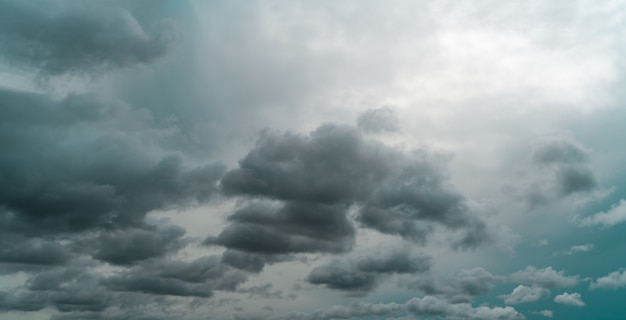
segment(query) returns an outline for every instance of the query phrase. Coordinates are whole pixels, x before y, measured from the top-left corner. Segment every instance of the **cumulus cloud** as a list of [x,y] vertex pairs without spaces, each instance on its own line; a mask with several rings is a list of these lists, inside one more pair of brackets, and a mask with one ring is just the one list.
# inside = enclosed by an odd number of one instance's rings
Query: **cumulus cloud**
[[350,295],[363,295],[374,289],[383,278],[384,275],[393,274],[418,274],[429,270],[433,260],[428,256],[412,254],[409,250],[391,250],[385,253],[380,253],[366,256],[351,260],[344,261],[336,259],[329,264],[314,268],[307,277],[307,281],[313,284],[324,285],[329,288],[343,291]]
[[584,218],[577,222],[582,226],[597,226],[610,227],[621,223],[626,221],[626,200],[621,199],[619,203],[612,206],[608,211],[604,212],[599,212],[592,215]]
[[46,75],[57,75],[67,73],[83,73],[130,66],[142,63],[149,63],[162,56],[167,52],[169,44],[176,36],[176,24],[171,20],[164,20],[152,27],[153,31],[147,32],[129,11],[122,8],[114,8],[94,6],[76,6],[69,8],[62,8],[49,2],[29,3],[18,1],[1,1],[0,6],[0,38],[3,44],[0,48],[0,54],[13,63],[25,65]]
[[579,306],[580,307],[585,306],[585,303],[581,300],[581,296],[579,293],[575,292],[570,294],[571,293],[564,292],[563,294],[555,296],[554,301],[557,303],[575,306]]
[[106,308],[111,297],[106,290],[100,288],[98,282],[100,277],[96,274],[87,270],[85,264],[76,264],[70,267],[60,267],[45,270],[28,279],[24,286],[8,292],[0,293],[0,310],[36,311],[48,307],[52,307],[61,312],[86,311],[100,312]]
[[599,288],[604,289],[615,289],[620,288],[626,286],[626,270],[620,270],[618,271],[612,272],[606,276],[600,277],[590,284],[590,288],[593,289]]
[[550,267],[539,269],[533,266],[527,266],[524,270],[520,270],[511,274],[509,278],[512,281],[519,283],[523,283],[530,284],[537,287],[548,289],[563,287],[570,287],[576,285],[579,280],[579,276],[566,276],[564,271],[557,271]]
[[72,254],[69,249],[53,239],[30,239],[17,235],[6,235],[0,236],[0,263],[22,264],[47,266],[63,264],[71,260]]
[[414,298],[402,304],[401,303],[373,304],[361,302],[353,304],[349,306],[336,306],[309,314],[295,313],[290,314],[286,317],[276,319],[317,320],[346,319],[365,318],[375,316],[381,317],[424,316],[469,319],[502,320],[508,320],[525,319],[524,316],[511,307],[496,307],[482,306],[474,307],[468,303],[460,303],[454,304],[440,298],[432,296],[427,296],[420,298]]
[[475,297],[488,293],[497,283],[503,282],[506,278],[501,276],[494,275],[483,268],[465,269],[447,278],[443,284],[430,277],[419,277],[418,279],[407,284],[410,289],[417,290],[427,295],[444,298],[449,301],[455,303],[467,303],[472,302]]
[[161,260],[145,263],[103,279],[104,286],[114,291],[133,292],[140,292],[158,295],[185,296],[208,297],[212,296],[214,290],[235,290],[237,286],[247,279],[244,273],[221,264],[219,256],[206,256],[190,262]]
[[135,262],[151,258],[164,256],[166,253],[175,252],[183,246],[181,238],[185,233],[184,229],[174,226],[167,226],[161,228],[120,230],[101,233],[94,241],[91,248],[94,252],[93,257],[103,261],[118,265],[131,264]]
[[518,285],[510,294],[501,295],[497,297],[503,299],[506,304],[516,304],[534,302],[550,294],[550,291],[544,288],[536,287],[530,287],[522,285]]
[[590,157],[591,151],[576,140],[573,134],[569,132],[561,132],[560,134],[541,137],[536,140],[529,155],[528,167],[524,169],[519,182],[511,188],[532,207],[553,203],[571,197],[577,196],[583,198],[592,194],[598,187],[597,179],[590,166]]
[[355,127],[327,124],[319,127],[308,135],[263,131],[255,147],[239,163],[239,168],[227,172],[220,183],[224,194],[264,200],[249,201],[229,217],[230,224],[217,237],[210,237],[204,242],[246,252],[280,254],[304,252],[345,252],[351,249],[354,238],[354,227],[347,217],[349,209],[357,210],[357,220],[361,225],[384,233],[397,235],[422,244],[437,226],[461,233],[454,245],[461,248],[477,246],[489,238],[485,224],[468,210],[464,198],[449,186],[436,156],[421,149],[408,153],[366,138]]

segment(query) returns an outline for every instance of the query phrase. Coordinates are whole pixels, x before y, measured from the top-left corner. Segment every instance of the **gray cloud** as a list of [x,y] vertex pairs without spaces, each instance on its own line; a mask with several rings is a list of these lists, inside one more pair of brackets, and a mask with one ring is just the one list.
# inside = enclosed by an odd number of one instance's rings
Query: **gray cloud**
[[566,163],[570,164],[583,163],[588,162],[590,150],[575,140],[570,135],[562,134],[564,135],[546,137],[537,141],[531,153],[531,158],[535,163],[542,164],[555,164]]
[[381,108],[373,109],[369,109],[364,111],[360,113],[357,119],[357,128],[367,133],[391,132],[396,131],[399,129],[398,121],[394,114],[393,110],[388,107],[383,107]]
[[214,290],[235,290],[240,283],[244,282],[247,278],[245,274],[222,264],[218,256],[208,256],[189,262],[161,260],[142,264],[102,280],[104,286],[114,291],[133,292],[139,292],[157,295],[211,297]]
[[343,291],[350,295],[363,295],[374,289],[387,274],[413,274],[422,273],[429,270],[433,260],[428,256],[412,254],[409,250],[395,250],[391,249],[383,253],[378,253],[344,261],[336,259],[329,264],[314,268],[307,277],[307,281],[313,284],[324,285],[329,288]]
[[[6,101],[8,106],[0,111],[0,118],[17,120],[13,122],[0,120],[0,133],[5,137],[10,138],[5,146],[6,155],[0,159],[0,200],[5,210],[2,218],[4,227],[9,227],[16,232],[28,233],[35,232],[40,233],[78,231],[106,225],[142,225],[145,214],[151,210],[164,209],[196,201],[203,201],[216,191],[215,185],[224,170],[221,165],[210,165],[187,169],[179,156],[166,156],[161,159],[132,137],[140,138],[141,132],[136,132],[149,124],[149,117],[143,112],[100,101],[92,97],[70,97],[58,103],[40,96],[1,91],[0,101]],[[44,121],[46,114],[59,110],[59,114],[52,116],[49,123]],[[157,133],[159,129],[144,128],[151,133]],[[82,111],[73,113],[74,108]],[[31,112],[23,112],[28,107]]]
[[222,190],[229,195],[267,199],[275,202],[253,201],[230,216],[230,225],[216,237],[209,237],[204,243],[217,244],[243,251],[260,253],[345,252],[351,248],[354,230],[347,216],[347,210],[354,207],[358,211],[357,220],[364,226],[389,234],[396,234],[422,244],[435,227],[440,226],[466,233],[454,245],[461,248],[475,246],[487,240],[488,236],[484,223],[471,214],[464,203],[464,198],[448,185],[437,156],[420,150],[407,153],[366,138],[354,127],[327,124],[319,127],[308,135],[263,131],[255,147],[239,162],[239,168],[229,171],[221,181]]
[[235,212],[229,219],[232,223],[223,230],[217,238],[205,240],[206,244],[216,244],[243,251],[265,254],[284,254],[302,252],[343,252],[351,248],[354,229],[345,216],[345,206],[289,202],[282,206],[263,202],[251,202],[245,207]]
[[539,287],[549,289],[563,287],[570,287],[576,285],[579,281],[579,276],[566,276],[564,271],[557,271],[550,267],[539,269],[533,266],[527,266],[525,269],[512,273],[509,278],[514,282],[530,284]]
[[427,295],[443,298],[453,303],[468,303],[473,301],[475,297],[488,293],[493,288],[495,284],[503,282],[505,277],[494,275],[488,271],[482,268],[475,268],[463,270],[453,275],[448,277],[444,283],[440,283],[429,277],[419,277],[418,279],[407,284],[410,289],[417,290]]
[[518,190],[519,195],[532,207],[549,204],[571,196],[584,195],[596,190],[599,185],[590,165],[590,150],[579,143],[571,133],[564,132],[560,134],[537,139],[529,156],[529,166],[524,172],[525,177],[517,184],[526,185],[524,190]]
[[69,267],[62,267],[50,269],[40,272],[28,279],[24,286],[2,294],[0,298],[0,309],[9,310],[35,311],[48,307],[52,307],[61,312],[84,311],[101,311],[108,307],[111,297],[105,290],[99,287],[98,282],[100,277],[86,270],[87,265],[81,264],[76,264]]
[[47,75],[57,75],[65,73],[82,73],[130,66],[142,63],[149,63],[165,54],[171,41],[175,39],[177,33],[176,26],[172,20],[163,20],[154,26],[150,26],[153,31],[147,32],[129,11],[122,8],[115,8],[83,5],[65,8],[50,2],[26,3],[18,1],[1,1],[0,6],[0,54],[13,63],[23,64]]
[[260,272],[269,258],[271,262],[272,261],[269,257],[262,255],[256,254],[252,254],[235,250],[229,249],[224,251],[222,255],[222,261],[223,263],[239,269],[248,271],[253,272]]
[[184,245],[180,238],[186,233],[182,228],[174,226],[168,226],[161,228],[120,230],[104,232],[98,236],[90,249],[93,253],[94,258],[114,264],[119,265],[131,264],[135,262],[151,258],[163,256],[167,253],[176,251]]
[[239,293],[247,294],[249,299],[255,297],[267,299],[284,299],[283,292],[279,290],[272,290],[274,284],[268,283],[263,285],[253,286],[246,288],[241,288],[236,291]]
[[[474,307],[468,303],[451,303],[443,299],[432,296],[426,296],[419,298],[414,298],[404,303],[382,303],[378,304],[361,302],[346,306],[336,306],[309,314],[295,313],[290,314],[286,317],[276,319],[315,320],[349,319],[373,317],[410,316],[458,319],[510,320],[526,319],[524,316],[511,307],[491,307],[484,305]],[[402,318],[403,319],[412,319],[412,317]]]
[[545,296],[550,295],[550,291],[547,289],[539,287],[529,287],[522,285],[520,285],[513,289],[513,290],[510,294],[506,294],[498,296],[499,298],[503,299],[506,304],[516,304],[534,302],[540,299]]
[[40,265],[57,265],[67,263],[72,256],[68,249],[53,239],[28,239],[18,235],[5,235],[0,237],[0,263]]
[[354,269],[348,264],[336,261],[328,265],[314,268],[308,276],[307,281],[313,284],[324,285],[329,288],[345,291],[349,294],[358,296],[363,295],[375,288],[378,284],[381,278],[376,273],[360,272]]

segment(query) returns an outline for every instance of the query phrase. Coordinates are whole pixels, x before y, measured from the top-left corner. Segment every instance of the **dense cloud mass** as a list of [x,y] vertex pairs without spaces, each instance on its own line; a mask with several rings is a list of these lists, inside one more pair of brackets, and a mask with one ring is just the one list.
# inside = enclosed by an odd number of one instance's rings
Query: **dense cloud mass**
[[176,26],[172,20],[163,20],[156,25],[154,31],[146,32],[131,13],[121,8],[92,7],[81,5],[70,8],[64,8],[53,3],[39,1],[38,4],[18,1],[1,1],[0,6],[0,37],[2,44],[0,52],[5,58],[17,64],[22,64],[48,75],[57,75],[65,73],[76,73],[80,74],[99,70],[126,67],[141,63],[149,63],[166,53],[170,42],[176,38]]
[[623,136],[624,75],[623,4],[619,2],[543,1],[506,2],[475,0],[460,3],[443,0],[248,1],[114,0],[103,2],[72,0],[0,0],[0,318],[8,320],[170,320],[290,320],[541,319],[621,319],[626,312],[620,298],[626,287],[623,228],[626,217]]
[[220,263],[220,258],[215,256],[207,256],[191,262],[173,261],[163,261],[149,262],[103,280],[104,285],[114,291],[139,292],[161,295],[186,296],[210,297],[214,290],[235,290],[239,284],[246,280],[245,274]]
[[454,244],[460,247],[473,247],[488,239],[486,225],[470,213],[464,202],[464,198],[448,185],[436,156],[420,149],[407,153],[366,138],[354,127],[326,124],[307,135],[264,131],[255,147],[239,164],[239,168],[228,172],[221,181],[222,189],[226,194],[246,196],[253,199],[267,199],[275,202],[253,201],[229,217],[231,224],[214,239],[209,237],[206,242],[244,251],[266,253],[329,252],[346,252],[352,247],[354,228],[346,215],[351,208],[358,211],[357,221],[364,226],[389,234],[396,234],[418,243],[424,243],[437,226],[463,231],[465,235]]
[[431,266],[432,262],[430,257],[421,255],[416,255],[407,250],[391,250],[386,253],[378,254],[348,261],[334,260],[330,264],[324,265],[314,268],[308,276],[307,281],[313,284],[324,285],[332,289],[342,290],[350,295],[363,295],[375,288],[385,275],[392,274],[418,274],[427,271]]
[[[149,113],[145,110],[134,110],[124,105],[99,101],[94,97],[72,96],[58,102],[46,97],[3,90],[0,94],[0,100],[4,106],[0,112],[0,131],[7,140],[4,156],[0,160],[0,199],[4,209],[2,213],[3,227],[26,234],[37,233],[80,231],[107,225],[120,226],[140,226],[146,213],[152,210],[163,209],[191,201],[203,201],[216,191],[216,183],[224,170],[221,165],[209,165],[187,169],[177,155],[159,155],[140,144],[141,127],[149,125]],[[145,128],[149,132],[157,133],[159,129]]]

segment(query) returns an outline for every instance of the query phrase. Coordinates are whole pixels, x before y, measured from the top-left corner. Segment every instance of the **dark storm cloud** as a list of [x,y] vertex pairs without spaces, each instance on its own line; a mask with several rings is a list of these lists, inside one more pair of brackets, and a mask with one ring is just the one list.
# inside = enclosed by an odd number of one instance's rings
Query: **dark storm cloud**
[[70,259],[72,255],[68,249],[57,241],[50,239],[28,239],[18,235],[4,235],[0,237],[0,263],[24,264],[31,265],[57,265],[66,263]]
[[278,290],[272,290],[273,286],[272,282],[267,284],[238,289],[237,292],[239,293],[248,294],[248,299],[256,297],[267,299],[284,299],[282,291]]
[[351,248],[354,229],[345,215],[345,205],[332,205],[309,203],[287,202],[283,205],[278,205],[261,202],[251,202],[245,207],[235,212],[229,219],[232,223],[224,229],[216,239],[204,242],[217,244],[242,251],[266,254],[284,254],[300,252],[343,252]]
[[324,285],[329,288],[345,291],[352,295],[363,295],[372,290],[377,286],[380,279],[378,275],[374,273],[360,272],[347,263],[340,261],[334,261],[331,264],[314,268],[308,276],[307,281],[313,284],[320,285]]
[[166,19],[144,29],[130,12],[122,8],[102,7],[83,3],[70,7],[64,8],[57,3],[44,1],[31,2],[15,1],[0,1],[0,54],[11,63],[26,65],[33,69],[46,75],[57,75],[65,73],[80,73],[131,66],[142,63],[149,63],[165,54],[171,41],[175,39],[177,34],[175,22]]
[[202,258],[189,262],[162,260],[156,260],[128,269],[117,271],[106,277],[92,268],[100,266],[95,261],[85,259],[68,266],[51,268],[32,275],[24,284],[7,292],[0,292],[0,311],[35,311],[47,308],[52,308],[59,312],[54,319],[139,319],[153,313],[181,319],[181,315],[171,311],[169,307],[181,302],[173,299],[177,297],[210,297],[216,289],[232,291],[246,278],[243,274],[219,263],[219,256]]
[[227,249],[222,255],[222,262],[226,264],[239,269],[248,271],[253,272],[259,272],[263,269],[265,264],[265,260],[261,256],[235,250]]
[[470,213],[463,197],[449,186],[441,164],[442,157],[420,150],[407,153],[366,138],[356,127],[326,124],[307,135],[264,131],[253,149],[239,162],[239,168],[229,171],[220,182],[225,194],[243,196],[253,199],[266,199],[250,201],[248,206],[238,210],[229,218],[230,224],[216,237],[209,237],[204,243],[216,244],[247,252],[274,254],[306,252],[344,252],[350,250],[354,236],[354,230],[346,214],[353,209],[358,211],[357,220],[364,226],[389,234],[395,234],[422,244],[438,225],[461,232],[462,236],[452,244],[459,248],[475,246],[489,239],[485,224]]
[[165,209],[195,201],[204,201],[216,190],[215,183],[222,176],[223,166],[211,165],[187,169],[179,156],[163,156],[140,144],[141,140],[153,134],[158,136],[163,130],[151,127],[149,113],[144,110],[135,110],[111,101],[102,101],[90,96],[71,96],[59,102],[40,96],[7,91],[1,91],[0,99],[5,107],[0,110],[0,134],[5,149],[0,159],[0,202],[3,207],[3,227],[26,234],[79,231],[105,225],[141,225],[145,214],[152,210]]
[[154,228],[146,230],[142,229],[133,229],[104,232],[99,235],[90,249],[94,252],[93,257],[112,264],[121,265],[131,264],[135,262],[151,258],[163,256],[167,253],[176,251],[182,247],[185,243],[180,238],[186,233],[182,228],[175,226],[169,226],[161,228]]
[[351,127],[327,124],[318,128],[308,136],[290,133],[281,134],[269,131],[263,131],[256,145],[239,164],[240,168],[228,172],[222,180],[222,186],[225,193],[236,195],[245,195],[283,200],[293,200],[323,203],[344,203],[365,197],[370,191],[371,186],[383,180],[391,172],[393,159],[397,157],[399,152],[365,140],[358,131]]
[[369,109],[364,111],[360,113],[357,119],[357,127],[361,130],[367,133],[392,132],[399,130],[398,120],[396,118],[393,111],[387,107],[383,107],[381,108],[373,109]]
[[107,308],[110,298],[110,294],[98,286],[100,277],[88,271],[85,264],[77,264],[73,266],[54,268],[40,272],[28,279],[23,287],[15,289],[11,292],[5,292],[0,300],[0,309],[13,310],[33,311],[40,310],[46,307],[52,307],[61,312],[82,311],[101,311]]
[[214,290],[223,290],[232,291],[247,278],[243,272],[231,268],[221,263],[219,257],[214,256],[200,258],[191,262],[161,260],[143,264],[117,274],[103,280],[103,284],[108,288],[114,291],[133,292],[139,292],[158,295],[208,297],[212,296]]
[[[217,183],[225,171],[222,165],[187,166],[183,153],[162,149],[161,142],[176,133],[170,128],[156,123],[148,109],[136,108],[123,102],[90,95],[70,95],[59,100],[42,95],[0,89],[0,142],[4,148],[0,160],[0,273],[27,272],[30,277],[23,286],[0,294],[0,309],[33,311],[51,308],[62,313],[58,318],[130,319],[140,317],[153,311],[132,308],[127,303],[143,306],[155,302],[156,297],[181,296],[211,296],[215,290],[234,290],[245,278],[244,274],[218,262],[197,262],[180,264],[158,260],[182,248],[186,243],[183,228],[165,225],[153,226],[145,221],[146,214],[155,210],[180,209],[206,201],[218,191]],[[93,270],[102,265],[99,260],[117,265],[114,274],[105,278]],[[160,266],[149,268],[147,260]],[[83,260],[91,261],[91,265],[83,265]],[[218,275],[210,279],[212,272]]]
[[422,273],[429,270],[433,260],[427,256],[413,254],[407,250],[390,250],[385,253],[379,253],[362,257],[357,259],[343,261],[336,259],[329,264],[314,268],[308,276],[307,281],[313,284],[324,285],[329,288],[344,291],[351,295],[363,295],[374,289],[383,278],[389,274],[413,274]]
[[290,255],[250,253],[231,249],[226,249],[222,255],[222,263],[241,270],[255,273],[259,273],[267,263],[273,263],[291,260],[294,258]]

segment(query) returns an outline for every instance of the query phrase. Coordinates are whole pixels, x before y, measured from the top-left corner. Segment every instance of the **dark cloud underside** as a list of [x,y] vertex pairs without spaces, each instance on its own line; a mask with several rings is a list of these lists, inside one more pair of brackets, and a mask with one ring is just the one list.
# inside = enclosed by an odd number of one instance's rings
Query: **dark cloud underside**
[[306,135],[287,133],[263,132],[256,145],[239,164],[239,168],[227,172],[220,184],[225,194],[255,199],[231,215],[226,229],[215,238],[207,238],[206,243],[254,253],[343,252],[350,250],[354,236],[354,228],[347,217],[349,210],[357,210],[357,220],[361,225],[389,234],[395,234],[422,244],[438,225],[467,234],[455,245],[461,247],[475,246],[488,238],[484,223],[470,213],[462,196],[454,191],[448,184],[438,156],[420,150],[407,153],[366,138],[355,127],[327,124]]

